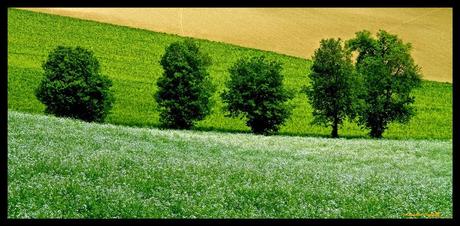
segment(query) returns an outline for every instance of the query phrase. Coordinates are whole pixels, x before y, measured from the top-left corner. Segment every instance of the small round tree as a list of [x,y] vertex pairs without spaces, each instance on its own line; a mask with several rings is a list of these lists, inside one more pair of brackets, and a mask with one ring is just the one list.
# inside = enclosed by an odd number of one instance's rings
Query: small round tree
[[227,90],[221,94],[223,101],[226,105],[225,107],[231,117],[246,117],[248,126],[250,127],[253,133],[269,135],[278,131],[280,127],[291,114],[292,107],[287,105],[287,101],[293,97],[283,86],[283,77],[281,73],[282,68],[281,64],[275,61],[268,61],[263,56],[246,59],[241,59],[234,64],[229,70],[230,74],[230,80],[227,84]]
[[201,52],[198,45],[192,41],[188,40],[182,42],[175,42],[168,46],[160,62],[164,70],[163,76],[157,81],[158,90],[155,95],[155,99],[159,106],[160,112],[160,122],[164,128],[188,129],[194,126],[194,122],[204,119],[211,111],[213,103],[211,99],[215,89],[211,82],[207,69],[211,62],[209,56]]
[[405,43],[395,35],[390,34],[385,31],[381,30],[377,33],[377,39],[373,38],[369,31],[356,32],[356,38],[350,40],[346,43],[351,49],[359,53],[356,64],[356,68],[363,78],[364,83],[362,100],[364,100],[364,104],[359,114],[359,125],[370,129],[370,136],[376,138],[380,138],[390,122],[394,122],[407,123],[415,112],[413,106],[414,98],[410,92],[421,83],[421,76],[419,66],[415,64],[413,59],[410,54],[411,47],[410,43]]
[[44,70],[44,77],[36,90],[35,94],[38,100],[42,102],[46,107],[44,112],[58,116],[75,118],[87,121],[103,122],[110,110],[114,100],[113,95],[110,89],[112,82],[105,76],[100,74],[100,67],[98,61],[91,51],[85,49],[80,47],[67,47],[59,46],[51,51],[46,62],[42,66]]

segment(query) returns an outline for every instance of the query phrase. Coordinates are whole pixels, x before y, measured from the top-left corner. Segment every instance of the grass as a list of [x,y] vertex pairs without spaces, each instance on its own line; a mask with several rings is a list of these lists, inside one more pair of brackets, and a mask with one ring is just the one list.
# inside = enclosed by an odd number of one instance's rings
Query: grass
[[[183,40],[183,37],[137,29],[33,12],[15,9],[8,9],[8,109],[32,113],[43,113],[45,107],[34,97],[34,90],[38,85],[42,77],[41,63],[46,59],[48,53],[58,45],[80,46],[93,50],[100,60],[103,73],[108,75],[113,81],[116,101],[113,110],[107,119],[107,123],[143,127],[158,127],[159,116],[153,96],[156,90],[156,80],[163,73],[159,61],[166,46],[173,42]],[[301,86],[310,83],[307,76],[311,64],[309,60],[282,55],[276,53],[240,47],[233,45],[197,39],[203,51],[209,53],[213,60],[213,64],[210,68],[210,73],[214,82],[218,88],[215,96],[216,104],[213,114],[197,124],[196,130],[205,130],[245,132],[250,131],[243,120],[224,117],[221,101],[219,95],[223,90],[225,81],[229,78],[228,68],[241,57],[261,54],[270,59],[276,59],[284,65],[285,85],[298,93],[292,101],[295,108],[291,117],[280,131],[282,135],[325,136],[330,135],[330,128],[310,125],[312,118],[311,114],[312,110],[305,95],[300,93]],[[452,84],[424,81],[422,87],[415,90],[417,114],[408,125],[391,124],[388,130],[383,134],[385,138],[398,139],[452,139]],[[368,131],[360,129],[355,123],[346,122],[339,130],[339,135],[346,137],[366,137]]]
[[90,123],[61,118],[8,111],[8,218],[254,218],[405,218],[405,214],[440,212],[442,218],[452,218],[452,141],[338,139],[280,136],[267,137],[249,134],[149,129]]

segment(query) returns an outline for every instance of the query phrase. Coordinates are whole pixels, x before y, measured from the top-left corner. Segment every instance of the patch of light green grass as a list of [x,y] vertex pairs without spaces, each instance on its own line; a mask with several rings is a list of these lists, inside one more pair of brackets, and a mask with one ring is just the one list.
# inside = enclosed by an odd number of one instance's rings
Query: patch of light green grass
[[124,127],[113,125],[89,123],[61,118],[8,111],[8,218],[277,218],[405,218],[403,214],[441,212],[441,217],[452,218],[452,141],[336,139],[282,136],[259,136],[251,134],[166,130]]

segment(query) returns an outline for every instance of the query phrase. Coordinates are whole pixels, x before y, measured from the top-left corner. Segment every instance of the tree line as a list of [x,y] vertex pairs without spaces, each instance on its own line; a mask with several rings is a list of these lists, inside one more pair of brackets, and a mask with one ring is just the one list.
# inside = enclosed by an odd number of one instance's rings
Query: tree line
[[[313,54],[309,85],[305,85],[302,90],[313,109],[313,124],[331,127],[331,137],[338,137],[338,130],[344,120],[355,121],[361,128],[370,130],[369,135],[374,138],[380,138],[391,122],[407,123],[415,113],[411,91],[421,83],[420,67],[416,65],[410,54],[411,44],[405,43],[396,36],[381,29],[374,38],[369,31],[364,30],[356,33],[355,37],[346,41],[332,38],[320,40],[320,46]],[[35,93],[38,100],[44,104],[46,113],[89,121],[103,122],[112,107],[115,100],[111,89],[112,83],[108,77],[101,74],[98,61],[91,51],[78,47],[59,47],[50,52],[47,60],[42,66],[44,70],[44,77]],[[294,93],[283,86],[282,64],[274,60],[268,60],[263,55],[240,59],[228,69],[231,78],[226,82],[226,88],[220,96],[224,105],[225,116],[243,118],[254,134],[275,135],[290,116],[293,108],[288,102],[294,97]],[[214,103],[211,98],[216,90],[211,80],[208,69],[212,62],[211,58],[200,50],[199,46],[191,40],[169,44],[160,62],[164,72],[157,81],[158,91],[153,95],[159,107],[161,125],[165,128],[189,129],[210,114]]]

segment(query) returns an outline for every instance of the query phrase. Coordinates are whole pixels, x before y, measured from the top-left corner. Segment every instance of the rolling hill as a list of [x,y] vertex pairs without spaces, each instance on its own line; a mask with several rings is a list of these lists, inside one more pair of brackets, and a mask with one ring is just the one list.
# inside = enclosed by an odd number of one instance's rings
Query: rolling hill
[[415,60],[421,67],[425,79],[446,82],[452,82],[453,17],[452,8],[28,8],[30,10],[74,17],[168,33],[235,44],[242,46],[272,51],[308,59],[312,56],[315,49],[319,47],[319,40],[324,38],[337,37],[344,39],[352,38],[357,30],[367,29],[375,34],[380,28],[396,34],[405,41],[413,44],[413,55]]
[[[113,110],[107,119],[108,123],[132,126],[149,127],[158,127],[158,114],[153,96],[156,90],[156,80],[163,73],[159,61],[166,46],[173,42],[186,39],[184,37],[113,25],[15,9],[8,9],[8,109],[33,113],[43,113],[45,107],[34,97],[34,91],[43,76],[41,65],[46,59],[48,53],[58,45],[79,46],[92,50],[100,61],[103,73],[109,76],[113,81],[116,101]],[[311,109],[305,94],[300,93],[301,87],[309,83],[308,75],[311,62],[305,59],[283,55],[272,52],[246,48],[228,44],[204,40],[196,40],[200,45],[202,50],[211,56],[213,63],[209,70],[212,78],[217,87],[217,91],[214,97],[216,104],[213,113],[204,120],[198,123],[196,129],[241,132],[250,132],[243,120],[225,117],[222,111],[222,104],[219,97],[229,76],[228,69],[239,58],[247,56],[264,55],[269,59],[275,59],[283,64],[286,87],[297,93],[291,103],[295,106],[292,116],[281,129],[281,134],[288,135],[315,136],[328,136],[331,129],[312,125]],[[452,84],[424,81],[421,87],[414,91],[417,114],[407,125],[391,124],[384,137],[394,139],[452,139]],[[367,133],[352,122],[345,122],[338,134],[346,137],[365,137]]]

